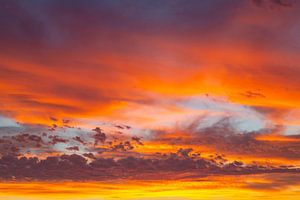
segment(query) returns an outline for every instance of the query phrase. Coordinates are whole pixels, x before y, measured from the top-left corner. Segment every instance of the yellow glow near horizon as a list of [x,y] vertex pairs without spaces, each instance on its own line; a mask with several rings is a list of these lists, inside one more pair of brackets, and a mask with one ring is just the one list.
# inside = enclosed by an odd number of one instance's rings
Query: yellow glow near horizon
[[[300,183],[289,185],[280,185],[274,180],[270,180],[270,176],[279,177],[283,179],[291,178],[291,175],[279,174],[272,175],[265,175],[269,177],[267,178],[263,175],[231,176],[216,176],[207,178],[196,178],[185,180],[144,181],[138,180],[131,180],[123,181],[119,180],[106,182],[21,182],[4,182],[0,183],[0,199],[29,200],[39,200],[56,199],[69,200],[77,199],[86,200],[103,199],[107,200],[116,199],[164,199],[173,200],[182,199],[201,200],[224,199],[228,200],[243,199],[278,199],[295,200],[300,198]],[[260,184],[262,188],[256,188],[254,184]],[[279,187],[274,189],[273,185]],[[299,176],[295,173],[294,177]]]

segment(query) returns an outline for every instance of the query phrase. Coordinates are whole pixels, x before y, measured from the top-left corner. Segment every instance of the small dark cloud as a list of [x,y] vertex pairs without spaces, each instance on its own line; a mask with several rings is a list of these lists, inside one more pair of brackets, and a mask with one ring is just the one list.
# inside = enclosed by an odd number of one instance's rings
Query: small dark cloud
[[79,151],[79,147],[77,146],[73,146],[71,147],[67,147],[66,150],[71,151]]
[[177,155],[178,153],[181,157],[182,156],[186,158],[190,156],[188,155],[194,150],[191,148],[184,149],[180,148],[177,152]]
[[99,142],[103,143],[105,142],[107,138],[105,133],[103,132],[101,128],[97,127],[96,128],[92,130],[97,133],[93,135],[95,141],[94,142],[95,147],[97,145],[98,145]]
[[132,140],[133,141],[137,143],[139,145],[143,145],[142,140],[142,138],[135,136],[131,138]]
[[124,127],[120,125],[115,125],[116,128],[120,129],[124,129]]
[[51,135],[47,138],[51,139],[50,144],[54,145],[58,143],[66,143],[69,141],[66,139],[62,138],[57,135]]
[[76,136],[72,138],[73,140],[78,142],[84,145],[85,143],[81,137],[80,136]]
[[117,144],[112,145],[111,149],[114,151],[126,151],[133,150],[134,148],[130,142],[128,141],[124,141],[126,142],[121,142]]
[[127,125],[115,125],[116,128],[121,129],[130,129],[131,127]]
[[54,117],[50,117],[50,120],[56,122],[58,121],[58,119]]
[[258,92],[249,91],[245,91],[247,92],[241,93],[239,94],[241,95],[248,98],[265,98],[267,97],[263,94]]

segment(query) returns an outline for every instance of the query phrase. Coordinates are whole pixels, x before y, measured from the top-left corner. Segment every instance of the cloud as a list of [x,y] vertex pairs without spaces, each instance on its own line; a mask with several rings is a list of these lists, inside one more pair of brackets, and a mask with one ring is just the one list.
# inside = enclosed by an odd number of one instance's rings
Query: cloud
[[51,140],[50,144],[54,145],[58,143],[66,143],[69,141],[67,139],[61,138],[57,135],[50,135],[49,137]]
[[[143,145],[142,140],[140,137],[123,134],[121,136],[117,131],[120,129],[112,123],[107,125],[104,129],[97,127],[92,130],[78,127],[67,126],[58,119],[57,118],[54,122],[58,124],[52,124],[51,126],[19,123],[16,127],[11,126],[7,127],[0,127],[0,140],[1,144],[0,151],[0,155],[18,155],[23,156],[34,155],[40,157],[55,153],[57,155],[70,151],[77,151],[82,154],[90,153],[94,153],[96,154],[103,151],[108,153],[119,152],[127,152],[132,151],[136,147]],[[103,132],[107,129],[107,133]]]
[[[272,138],[272,134],[280,134],[280,127],[267,128],[256,131],[245,132],[238,129],[232,123],[230,117],[228,118],[223,118],[210,126],[202,128],[199,128],[199,122],[192,123],[181,128],[167,131],[160,131],[154,132],[153,142],[160,144],[170,144],[180,146],[189,146],[192,148],[206,147],[212,151],[228,155],[254,159],[266,158],[271,159],[278,159],[299,160],[300,146],[299,141],[293,139],[283,135],[278,135],[283,138],[280,140],[267,140],[267,138]],[[259,136],[265,136],[266,140],[259,139]],[[182,134],[177,135],[175,134],[178,132]]]
[[282,190],[295,185],[299,185],[300,183],[300,181],[298,175],[295,173],[288,174],[282,173],[284,174],[276,174],[276,176],[273,175],[275,174],[265,174],[256,181],[253,181],[246,183],[245,188],[257,190],[268,190],[266,191]]
[[[171,154],[165,158],[157,159],[152,159],[128,157],[117,160],[110,158],[97,158],[88,163],[84,157],[76,154],[71,155],[53,156],[40,160],[35,157],[28,158],[24,157],[5,156],[0,159],[0,178],[3,179],[8,180],[13,178],[19,180],[109,180],[119,178],[138,177],[143,174],[153,174],[153,179],[160,178],[155,176],[156,173],[167,172],[175,174],[187,171],[187,170],[194,174],[194,176],[207,176],[213,174],[246,174],[269,173],[279,172],[284,173],[295,173],[299,169],[291,169],[284,167],[280,168],[257,166],[248,166],[238,161],[223,165],[201,158],[194,159],[188,156],[184,155]],[[90,154],[88,157],[91,158]]]
[[[288,160],[292,163],[300,159],[300,145],[297,135],[291,136],[279,135],[285,132],[285,126],[272,126],[259,129],[254,131],[240,128],[236,124],[237,122],[234,117],[217,118],[212,120],[208,117],[203,116],[193,119],[178,121],[176,126],[156,129],[146,129],[147,135],[143,134],[145,130],[137,129],[133,127],[128,130],[136,132],[128,134],[124,131],[123,135],[118,133],[119,127],[116,127],[114,123],[91,129],[66,128],[64,124],[52,126],[35,125],[19,124],[19,127],[5,127],[0,129],[2,146],[1,151],[1,155],[32,155],[41,156],[53,153],[59,154],[63,154],[68,151],[76,151],[80,154],[92,153],[95,157],[104,156],[112,156],[118,158],[123,158],[130,155],[135,156],[144,156],[157,157],[156,153],[161,154],[172,152],[174,149],[167,150],[162,147],[177,145],[178,149],[182,148],[179,152],[183,155],[188,156],[190,151],[193,149],[198,153],[212,154],[216,153],[223,154],[230,156],[231,160],[238,157],[247,160],[258,161],[264,158],[269,158],[271,163],[277,159],[283,159]],[[158,149],[148,152],[148,149],[155,148],[156,145]]]
[[[300,159],[299,141],[295,140],[299,124],[297,110],[300,98],[298,93],[300,84],[299,55],[299,18],[299,5],[291,1],[275,0],[252,1],[256,6],[251,5],[251,1],[154,1],[98,1],[87,2],[81,1],[53,1],[37,2],[3,1],[1,6],[0,57],[1,61],[0,72],[0,113],[11,118],[0,117],[0,154],[4,155],[45,157],[54,153],[60,155],[72,150],[88,159],[102,159],[92,165],[115,166],[119,170],[140,166],[144,169],[169,170],[186,170],[206,165],[219,171],[218,163],[223,162],[223,171],[243,171],[247,160],[273,159],[292,164]],[[93,167],[78,156],[68,157],[49,157],[35,166],[52,167],[71,166],[78,172],[77,166]],[[194,161],[198,154],[208,152],[228,155],[233,157]],[[274,132],[296,134],[293,138],[289,136],[274,137]],[[163,160],[153,159],[171,152],[175,153]],[[265,5],[277,8],[266,12]],[[55,170],[54,177],[66,173]],[[257,170],[257,166],[248,166],[248,170]],[[86,172],[84,167],[82,177],[89,177]],[[118,175],[110,166],[111,174]],[[69,171],[71,178],[76,172]]]
[[241,95],[242,95],[249,98],[267,98],[262,94],[257,92],[247,91],[245,93],[241,93]]
[[[56,1],[40,3],[9,1],[3,1],[2,16],[1,46],[10,47],[0,49],[2,64],[0,68],[1,74],[2,92],[0,97],[3,105],[0,109],[11,113],[13,117],[22,122],[29,122],[49,123],[49,116],[73,118],[91,118],[114,115],[119,108],[133,102],[153,102],[152,96],[157,95],[155,99],[164,98],[163,94],[174,96],[188,96],[208,93],[228,97],[234,102],[257,106],[262,104],[278,106],[289,105],[296,106],[299,99],[297,95],[292,98],[286,98],[286,94],[291,97],[297,89],[299,73],[297,67],[299,60],[297,56],[299,52],[296,47],[298,43],[298,22],[291,23],[298,15],[298,7],[289,10],[290,14],[283,12],[269,13],[257,8],[252,8],[250,1],[236,1],[228,2],[216,1],[192,2],[178,1],[170,3],[159,1],[150,5],[148,1],[134,2],[127,1],[107,2],[79,2],[73,3]],[[247,91],[258,91],[268,98],[256,98],[240,97]],[[269,1],[275,4],[285,5],[287,1]]]
[[95,143],[94,144],[95,146],[98,145],[99,142],[104,143],[107,138],[105,133],[98,127],[97,127],[94,129],[92,130],[96,132],[96,134],[94,134]]
[[80,136],[77,136],[73,137],[73,139],[74,140],[84,145],[85,143],[81,138]]
[[73,146],[71,147],[67,147],[66,150],[71,151],[79,151],[79,147],[77,146]]

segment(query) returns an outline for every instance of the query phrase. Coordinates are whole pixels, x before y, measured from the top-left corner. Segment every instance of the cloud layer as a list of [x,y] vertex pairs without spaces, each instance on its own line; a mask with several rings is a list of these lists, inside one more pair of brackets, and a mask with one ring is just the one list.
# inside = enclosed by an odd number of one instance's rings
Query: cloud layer
[[85,179],[131,176],[136,173],[140,175],[146,172],[177,171],[189,170],[201,174],[219,173],[224,174],[284,172],[298,172],[300,165],[300,115],[299,24],[300,3],[287,0],[240,0],[224,1],[220,0],[194,1],[175,0],[170,2],[143,0],[136,1],[118,0],[114,1],[48,0],[38,1],[0,0],[0,121],[1,178],[66,179]]

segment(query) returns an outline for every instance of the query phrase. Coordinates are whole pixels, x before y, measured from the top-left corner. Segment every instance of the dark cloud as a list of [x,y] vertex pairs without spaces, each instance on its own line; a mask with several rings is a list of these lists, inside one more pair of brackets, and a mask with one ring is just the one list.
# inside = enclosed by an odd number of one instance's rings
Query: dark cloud
[[[296,139],[300,136],[299,135],[287,136],[281,135],[282,140],[269,140],[257,139],[263,136],[267,136],[275,133],[279,134],[286,128],[280,125],[251,132],[243,132],[237,129],[232,123],[231,118],[225,118],[207,127],[203,128],[199,128],[199,124],[202,119],[197,120],[177,130],[183,134],[177,137],[167,131],[153,131],[150,137],[142,141],[141,137],[116,134],[115,131],[105,133],[101,128],[97,127],[93,129],[93,133],[83,130],[75,130],[63,127],[51,126],[51,130],[46,126],[32,126],[20,124],[20,127],[4,128],[0,128],[0,139],[1,143],[0,152],[1,155],[21,155],[29,153],[38,154],[53,152],[57,152],[64,153],[60,146],[55,144],[61,143],[68,150],[80,151],[80,153],[84,153],[89,152],[95,154],[101,153],[105,155],[116,155],[116,157],[125,157],[132,154],[141,155],[145,155],[138,151],[149,142],[156,142],[160,144],[168,144],[172,145],[185,146],[185,149],[180,149],[178,153],[183,157],[195,155],[201,152],[192,152],[192,148],[197,146],[211,148],[220,154],[231,155],[237,157],[250,157],[254,160],[257,158],[274,158],[296,160],[300,160],[300,141]],[[148,156],[155,156],[155,152]],[[157,153],[163,153],[158,151]]]
[[266,96],[261,93],[257,92],[249,91],[244,92],[246,93],[241,93],[241,95],[246,97],[249,98],[266,98]]
[[54,117],[50,117],[50,120],[56,122],[58,121],[58,119]]
[[142,138],[135,136],[131,138],[132,140],[133,141],[137,143],[139,145],[143,145],[142,140]]
[[111,149],[114,151],[126,151],[133,150],[134,148],[130,142],[128,141],[124,141],[126,142],[121,142],[117,144],[112,145]]
[[[230,160],[226,158],[224,154],[216,154],[206,158],[201,157],[201,152],[196,152],[191,148],[180,148],[173,153],[142,154],[138,152],[138,146],[143,144],[140,137],[125,137],[121,139],[115,138],[109,134],[105,134],[101,128],[96,127],[90,135],[86,133],[90,140],[88,141],[83,140],[81,136],[77,135],[65,138],[54,133],[59,130],[52,131],[50,135],[44,134],[47,127],[28,126],[22,133],[18,133],[19,128],[14,128],[13,136],[3,135],[0,139],[0,152],[3,157],[0,160],[0,175],[1,179],[40,180],[107,180],[117,178],[140,178],[147,174],[147,177],[161,179],[161,177],[154,176],[161,173],[168,173],[167,178],[172,178],[170,174],[174,174],[174,178],[178,174],[183,173],[188,171],[196,176],[206,176],[214,174],[234,174],[281,173],[287,173],[298,172],[298,169],[292,165],[273,166],[272,164],[245,163],[239,160]],[[188,141],[184,137],[179,139],[165,137],[163,131],[153,135],[155,140],[161,141],[168,144],[190,146],[201,145],[214,147],[219,152],[226,153],[236,153],[242,156],[247,155],[251,155],[255,161],[255,156],[276,157],[295,159],[299,159],[299,143],[258,141],[254,137],[260,134],[269,134],[272,130],[265,130],[258,132],[242,133],[231,126],[230,118],[226,118],[221,120],[209,127],[200,129],[193,122],[184,133],[189,134]],[[58,143],[62,143],[67,146],[65,149],[69,151],[75,151],[79,154],[56,156],[49,156],[44,159],[21,157],[26,153],[32,150],[33,152],[37,151],[43,153],[56,151],[51,147]],[[96,140],[102,144],[101,148],[93,145]],[[3,131],[10,130],[6,127]],[[300,136],[291,136],[297,138]],[[29,130],[31,134],[27,133]]]
[[[227,117],[220,120],[208,127],[198,129],[199,120],[179,130],[189,137],[175,137],[167,132],[162,131],[158,131],[153,139],[156,142],[177,145],[203,146],[213,148],[218,152],[238,156],[246,156],[256,158],[282,158],[296,160],[300,160],[300,141],[287,142],[278,140],[276,141],[267,141],[255,139],[259,136],[269,134],[276,133],[281,134],[285,127],[280,126],[276,126],[272,128],[266,128],[261,130],[250,132],[243,132],[235,128],[231,121],[230,117]],[[296,136],[288,136],[281,135],[281,136],[288,139]]]
[[256,139],[256,136],[267,133],[272,132],[277,130],[277,128],[271,129],[262,130],[257,132],[243,133],[236,131],[228,131],[228,127],[226,125],[222,128],[213,126],[199,131],[196,136],[198,143],[207,146],[212,146],[219,152],[223,152],[227,154],[240,155],[254,157],[258,157],[265,158],[263,157],[274,158],[283,158],[299,160],[300,146],[300,142],[293,142],[289,143],[282,141],[261,141]]
[[189,154],[194,150],[192,148],[184,149],[180,148],[177,152],[177,154],[181,155],[182,156],[187,158],[188,156],[189,158]]
[[[49,126],[25,124],[19,124],[19,127],[0,127],[0,155],[25,155],[23,154],[40,155],[47,154],[53,152],[62,154],[64,150],[73,151],[79,151],[83,153],[89,151],[92,153],[106,152],[113,153],[133,151],[135,147],[142,145],[141,138],[137,137],[132,137],[124,135],[117,137],[115,135],[115,131],[105,134],[101,128],[97,127],[93,130],[94,134],[89,132],[91,131],[75,129],[73,127],[59,126],[55,124]],[[101,143],[101,148],[96,146]],[[55,144],[63,144],[61,145],[57,145]],[[114,127],[113,123],[111,126]],[[60,147],[64,147],[64,149]]]
[[59,137],[61,136],[55,135],[51,135],[47,138],[51,139],[50,144],[54,145],[58,143],[67,143],[68,141],[69,140]]
[[206,176],[214,174],[246,174],[269,173],[274,173],[278,172],[285,173],[289,173],[298,172],[298,169],[291,169],[284,167],[280,168],[276,167],[252,165],[246,165],[239,161],[236,161],[222,165],[200,157],[196,159],[186,156],[182,157],[176,154],[171,154],[165,158],[155,159],[138,158],[134,157],[128,157],[116,160],[111,158],[96,158],[89,154],[85,154],[84,156],[92,159],[92,161],[88,163],[84,157],[76,154],[64,155],[57,157],[50,157],[40,160],[35,157],[30,158],[22,157],[18,158],[13,156],[5,156],[0,159],[0,178],[3,179],[33,180],[100,180],[120,178],[137,178],[146,174],[153,174],[152,179],[162,178],[155,175],[164,172],[174,173],[174,175],[183,172],[189,171],[196,176]]
[[72,138],[74,140],[84,145],[85,143],[81,137],[80,136],[76,136]]
[[77,146],[73,146],[71,147],[67,147],[66,150],[73,151],[79,151],[79,147]]
[[42,136],[32,134],[24,133],[20,133],[12,136],[5,135],[2,137],[0,137],[1,148],[0,149],[0,155],[21,155],[25,153],[27,153],[34,149],[36,151],[44,151],[46,150],[48,146],[44,140]]
[[127,125],[115,125],[116,128],[121,129],[130,129],[131,127]]
[[14,143],[8,139],[0,139],[0,155],[20,155],[20,149],[17,144]]
[[94,144],[95,146],[98,145],[99,142],[103,143],[105,142],[107,138],[105,133],[103,132],[101,128],[97,127],[94,129],[92,130],[96,132],[97,133],[93,135],[95,136],[93,136],[95,140]]
[[24,134],[19,134],[21,135],[12,136],[12,140],[13,139],[19,142],[26,142],[24,143],[31,141],[38,143],[43,143],[43,141],[41,137],[36,135]]

